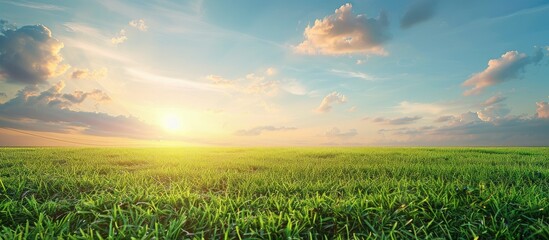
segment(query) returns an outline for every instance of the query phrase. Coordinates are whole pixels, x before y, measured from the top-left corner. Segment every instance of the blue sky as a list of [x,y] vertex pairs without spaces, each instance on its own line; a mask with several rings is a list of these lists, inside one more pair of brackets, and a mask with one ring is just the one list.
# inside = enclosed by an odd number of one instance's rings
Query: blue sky
[[49,145],[81,143],[139,144],[232,145],[548,145],[549,115],[548,21],[549,1],[459,1],[445,0],[378,1],[194,1],[0,1],[2,32],[0,42],[0,122],[3,145]]

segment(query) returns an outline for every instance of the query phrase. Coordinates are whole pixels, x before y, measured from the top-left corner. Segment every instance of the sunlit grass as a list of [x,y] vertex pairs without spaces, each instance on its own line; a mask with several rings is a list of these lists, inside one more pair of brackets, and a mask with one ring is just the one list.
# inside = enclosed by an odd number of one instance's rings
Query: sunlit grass
[[549,239],[549,148],[283,148],[173,148],[135,149],[103,148],[16,148],[0,150],[0,239],[94,238],[137,239],[220,238],[253,238],[268,239],[291,238],[397,238],[471,238]]

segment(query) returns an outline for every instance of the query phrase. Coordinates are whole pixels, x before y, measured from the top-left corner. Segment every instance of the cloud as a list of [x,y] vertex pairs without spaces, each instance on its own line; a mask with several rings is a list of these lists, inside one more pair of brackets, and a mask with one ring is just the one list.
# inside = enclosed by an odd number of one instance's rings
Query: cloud
[[0,42],[0,78],[12,83],[27,84],[33,84],[46,83],[47,79],[58,76],[66,71],[70,67],[62,63],[63,59],[59,51],[64,47],[63,43],[52,37],[51,31],[46,27],[42,25],[25,26],[13,29],[5,26],[6,22],[0,22],[1,27]]
[[115,45],[117,45],[123,43],[128,39],[126,35],[126,32],[123,28],[115,37],[111,38],[111,43]]
[[352,106],[351,108],[347,109],[347,112],[356,112],[357,108],[356,106]]
[[388,31],[389,22],[386,14],[382,11],[378,18],[368,18],[364,15],[353,15],[352,10],[352,5],[348,3],[335,10],[334,14],[321,19],[316,19],[313,26],[308,25],[304,32],[305,40],[294,48],[298,53],[309,54],[339,55],[344,54],[368,54],[385,55],[387,54],[382,45],[390,38]]
[[536,115],[538,118],[549,119],[549,104],[546,102],[536,102],[537,108],[536,112],[538,113]]
[[241,136],[256,136],[260,135],[265,131],[283,131],[294,130],[298,128],[292,127],[284,127],[264,126],[259,126],[249,129],[242,129],[235,132],[234,135]]
[[405,117],[390,119],[379,117],[372,119],[373,122],[377,123],[381,123],[391,125],[404,125],[413,123],[423,118],[419,116],[415,116],[413,117]]
[[435,123],[438,123],[447,122],[455,119],[455,117],[451,115],[447,115],[445,116],[441,116],[434,120]]
[[438,104],[414,102],[402,101],[395,108],[398,112],[406,114],[414,113],[431,114],[437,114],[445,110],[448,106],[438,105]]
[[274,74],[267,69],[265,72],[248,74],[244,77],[239,78],[232,80],[233,79],[228,79],[218,75],[207,75],[205,78],[215,85],[226,88],[226,89],[247,94],[259,95],[276,96],[281,90],[294,95],[305,95],[307,92],[305,87],[295,79],[289,79],[277,80],[272,78]]
[[491,105],[487,107],[482,110],[477,112],[478,118],[482,120],[483,121],[488,121],[490,122],[495,121],[498,119],[504,118],[506,115],[510,113],[510,109],[508,108],[503,104],[494,104],[496,105]]
[[476,73],[470,78],[463,83],[463,86],[472,88],[464,92],[465,96],[479,94],[484,88],[521,77],[520,74],[524,72],[525,67],[530,64],[534,64],[540,62],[544,55],[541,48],[538,48],[534,56],[527,56],[526,54],[515,51],[509,51],[504,54],[498,59],[492,59],[488,61],[488,67],[484,70],[482,72]]
[[98,70],[80,69],[76,69],[72,72],[71,77],[73,79],[99,79],[103,78],[107,75],[107,71],[108,72],[106,68],[103,68]]
[[335,127],[325,132],[325,136],[327,137],[336,138],[349,138],[358,135],[358,133],[356,129],[349,129],[348,131],[344,132],[343,132],[339,129]]
[[229,80],[217,75],[208,75],[207,74],[206,79],[211,81],[213,85],[223,85],[230,86],[234,85],[234,82],[230,80]]
[[437,4],[438,4],[438,0],[417,0],[408,7],[403,17],[401,18],[400,25],[401,28],[406,29],[428,20],[434,16]]
[[549,131],[549,118],[543,118],[539,117],[540,104],[538,104],[538,116],[526,117],[507,116],[502,118],[494,118],[489,121],[483,121],[478,113],[468,112],[456,116],[448,117],[448,123],[440,127],[434,127],[430,126],[414,128],[405,128],[391,129],[380,131],[380,133],[388,133],[393,134],[400,139],[399,144],[410,145],[427,145],[482,146],[547,146],[549,143],[549,135],[545,134]]
[[148,30],[148,26],[146,24],[144,19],[137,19],[129,22],[129,26],[133,27],[139,30],[140,31],[144,32]]
[[264,72],[268,75],[271,76],[276,74],[277,72],[277,70],[275,68],[271,67],[270,67]]
[[0,126],[25,130],[69,133],[74,132],[102,136],[110,136],[149,139],[157,136],[159,129],[149,125],[132,116],[113,116],[105,113],[80,111],[72,109],[87,99],[92,98],[98,101],[108,101],[108,96],[99,90],[88,92],[77,91],[73,93],[62,93],[64,86],[63,82],[60,82],[41,92],[34,86],[25,88],[19,91],[14,98],[0,105]]
[[506,97],[500,95],[496,95],[491,97],[481,104],[482,106],[487,107],[493,105],[497,103],[504,102],[502,101],[506,100]]
[[350,78],[356,78],[368,81],[374,81],[379,80],[382,78],[375,77],[366,73],[361,72],[345,71],[333,69],[332,68],[331,72],[343,77]]
[[333,103],[334,104],[341,104],[347,102],[347,100],[346,96],[340,93],[336,92],[333,92],[324,97],[320,104],[316,109],[317,112],[325,113],[331,111]]

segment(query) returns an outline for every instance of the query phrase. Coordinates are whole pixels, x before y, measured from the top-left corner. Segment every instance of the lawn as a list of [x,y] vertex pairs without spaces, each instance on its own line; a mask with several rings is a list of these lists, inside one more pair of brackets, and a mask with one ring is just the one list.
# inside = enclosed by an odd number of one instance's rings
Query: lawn
[[0,153],[0,239],[92,239],[110,238],[115,239],[179,239],[183,238],[230,239],[248,238],[261,239],[301,238],[309,239],[394,238],[494,239],[549,239],[549,148],[1,148]]

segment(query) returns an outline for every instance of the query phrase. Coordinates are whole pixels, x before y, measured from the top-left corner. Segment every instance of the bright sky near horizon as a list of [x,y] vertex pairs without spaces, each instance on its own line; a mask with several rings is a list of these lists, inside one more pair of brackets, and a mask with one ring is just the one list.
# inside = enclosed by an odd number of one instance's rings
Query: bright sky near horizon
[[0,145],[111,145],[152,144],[244,146],[397,145],[417,146],[426,145],[549,145],[549,0],[507,1],[440,0],[286,1],[259,1],[247,0],[225,1],[194,0],[182,1],[121,1],[117,0],[73,1],[0,0]]

